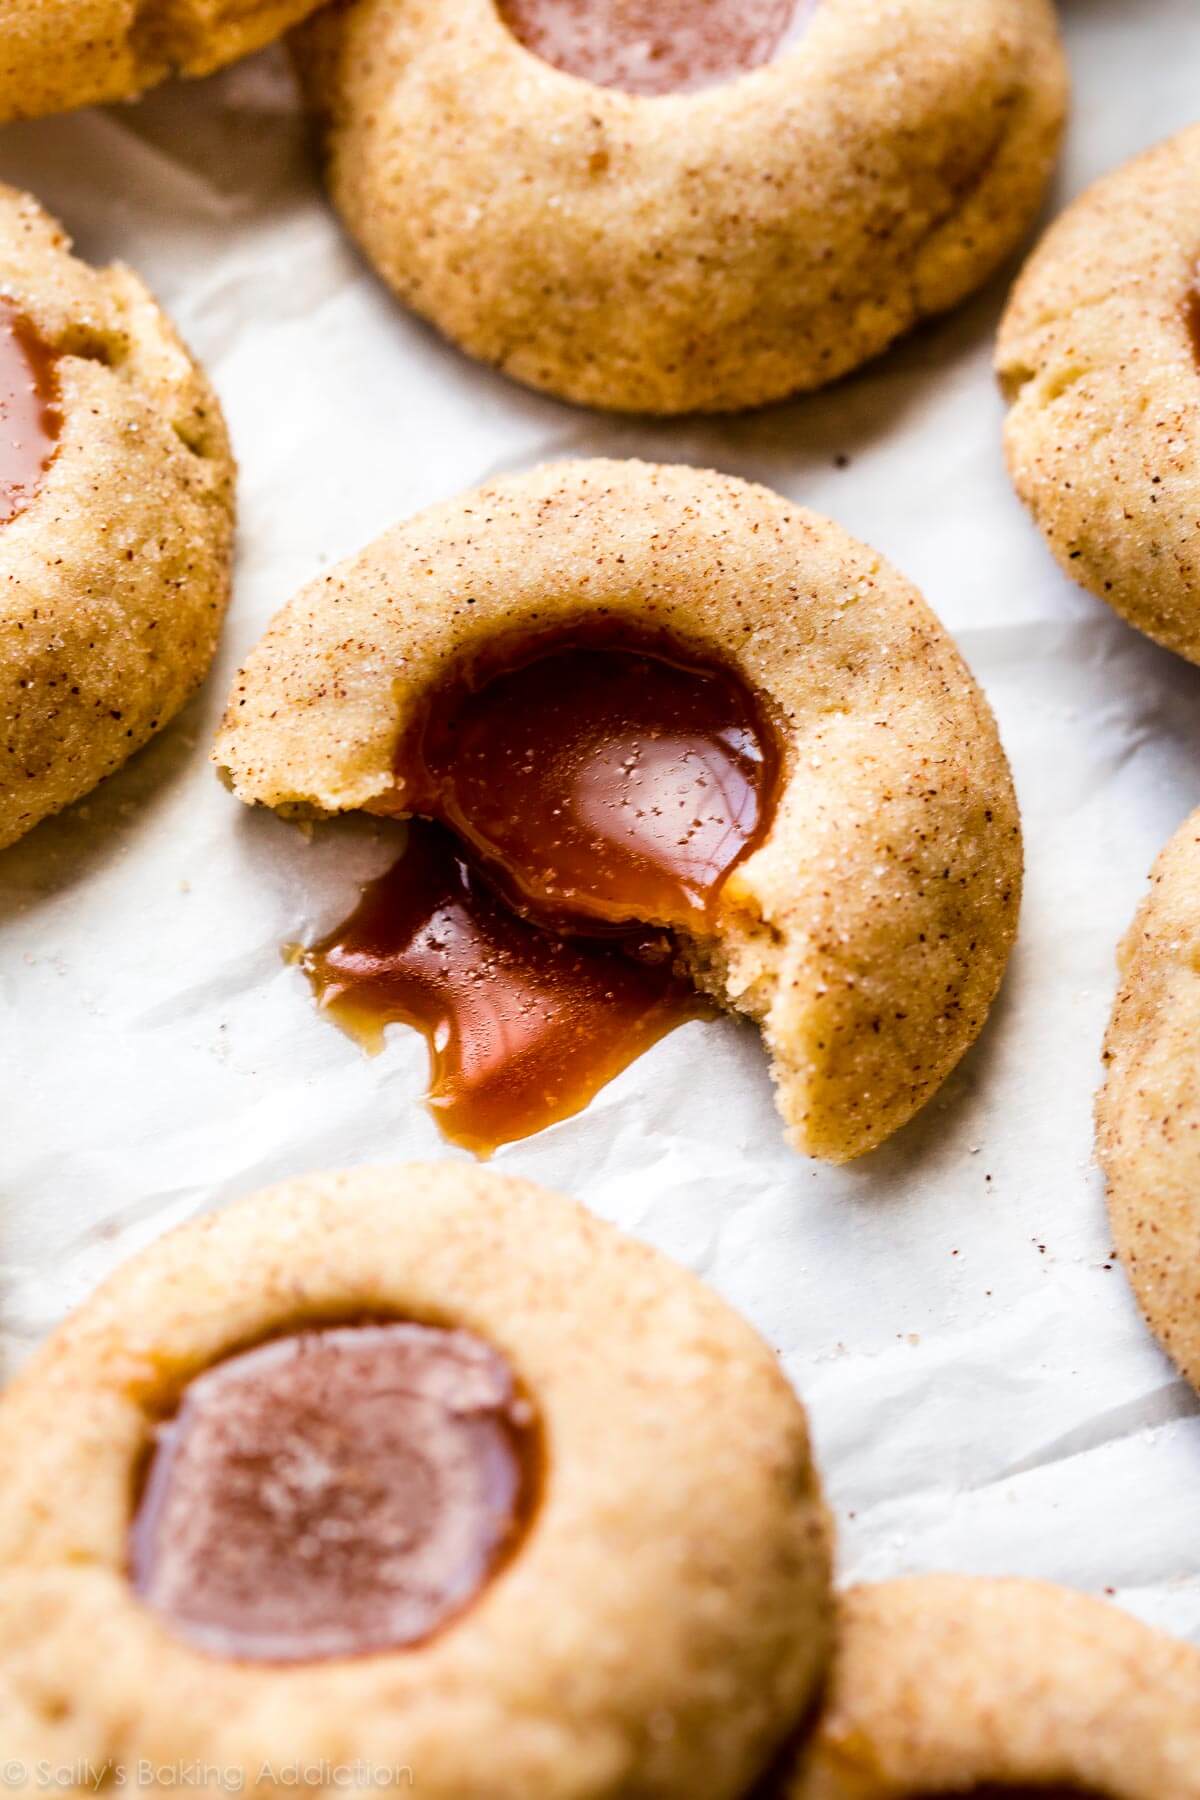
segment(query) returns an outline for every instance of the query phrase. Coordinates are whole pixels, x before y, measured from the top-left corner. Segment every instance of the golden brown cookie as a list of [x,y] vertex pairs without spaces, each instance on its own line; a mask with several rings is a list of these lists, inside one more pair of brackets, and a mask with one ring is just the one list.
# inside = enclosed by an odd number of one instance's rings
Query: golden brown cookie
[[1200,1793],[1200,1654],[1098,1600],[1041,1582],[945,1576],[918,1577],[851,1589],[840,1604],[832,1678],[818,1722],[779,1789],[779,1800],[907,1800],[994,1795],[996,1800],[1068,1800],[1195,1800]]
[[73,256],[65,232],[30,197],[0,187],[0,677],[5,724],[0,749],[0,847],[93,788],[171,718],[198,685],[211,661],[227,600],[233,519],[233,465],[219,404],[207,380],[142,282],[121,264],[97,271]]
[[879,556],[830,523],[759,487],[696,469],[598,461],[559,464],[490,485],[404,522],[299,594],[276,618],[238,677],[213,756],[242,800],[298,812],[404,811],[395,771],[398,751],[431,690],[495,642],[527,630],[568,632],[601,616],[610,628],[658,632],[684,652],[715,658],[749,687],[777,722],[783,774],[768,835],[727,877],[710,916],[678,939],[690,973],[720,1003],[759,1021],[772,1058],[780,1111],[798,1148],[839,1161],[876,1146],[927,1100],[983,1026],[1014,936],[1021,877],[1020,829],[1010,776],[989,709],[942,627],[916,591]]
[[0,1497],[0,1725],[7,1773],[16,1765],[120,1770],[213,1765],[257,1793],[285,1793],[295,1764],[330,1771],[295,1788],[417,1791],[433,1800],[740,1795],[814,1689],[827,1651],[829,1541],[801,1408],[765,1343],[700,1282],[566,1201],[529,1185],[449,1162],[294,1180],[169,1235],[126,1266],[54,1336],[0,1402],[6,1481]]
[[320,12],[296,39],[300,69],[322,126],[331,195],[350,230],[398,296],[469,353],[526,383],[589,405],[664,414],[749,407],[828,382],[877,354],[916,322],[956,304],[997,266],[1032,220],[1057,151],[1066,105],[1066,78],[1053,7],[1045,0],[822,0],[813,7],[760,0],[708,0],[699,27],[693,9],[631,0],[507,0],[507,11],[490,0],[351,0]]
[[1117,1249],[1152,1330],[1190,1381],[1200,1388],[1200,1055],[1200,815],[1190,817],[1166,846],[1152,871],[1151,885],[1119,950],[1120,986],[1105,1043],[1106,1080],[1097,1101],[1097,1152],[1107,1180],[1109,1213]]
[[314,9],[319,0],[0,0],[0,120],[32,117],[98,103],[132,98],[171,74],[201,76],[272,41]]
[[1193,661],[1200,661],[1200,204],[1200,125],[1184,131],[1097,182],[1052,226],[1016,285],[1000,334],[996,368],[1010,404],[1004,443],[1012,479],[1063,570],[1151,638]]

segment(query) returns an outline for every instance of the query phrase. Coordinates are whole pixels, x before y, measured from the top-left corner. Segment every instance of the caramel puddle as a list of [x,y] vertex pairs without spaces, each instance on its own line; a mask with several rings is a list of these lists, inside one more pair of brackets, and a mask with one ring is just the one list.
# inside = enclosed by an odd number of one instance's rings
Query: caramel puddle
[[482,1155],[577,1113],[626,1066],[677,1025],[711,1011],[665,961],[641,964],[614,942],[570,939],[538,928],[514,914],[470,865],[447,830],[419,819],[411,824],[407,852],[385,875],[369,885],[352,916],[300,959],[324,1009],[371,1051],[381,1047],[384,1026],[399,1021],[420,1029],[430,1048],[431,1074],[428,1103],[444,1136]]
[[664,645],[595,633],[502,647],[491,664],[463,672],[436,694],[397,760],[397,809],[416,814],[403,857],[367,888],[352,915],[300,958],[323,1008],[370,1050],[381,1047],[385,1025],[401,1021],[422,1031],[433,1066],[428,1102],[444,1135],[482,1155],[577,1113],[620,1071],[675,1026],[714,1011],[675,970],[672,931],[702,931],[729,873],[766,835],[780,775],[774,732],[744,685],[727,671],[684,658]]

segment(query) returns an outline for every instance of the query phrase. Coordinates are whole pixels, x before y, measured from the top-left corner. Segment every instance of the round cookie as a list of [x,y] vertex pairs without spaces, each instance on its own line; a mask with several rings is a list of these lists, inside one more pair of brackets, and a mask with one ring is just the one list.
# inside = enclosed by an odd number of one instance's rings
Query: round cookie
[[1005,428],[1006,454],[1013,482],[1063,570],[1142,632],[1192,661],[1200,661],[1200,235],[1200,131],[1200,125],[1184,131],[1097,182],[1049,230],[1018,282],[1000,331],[996,367],[1010,406]]
[[[819,1679],[827,1647],[829,1542],[802,1410],[767,1346],[704,1285],[562,1198],[457,1162],[295,1180],[172,1233],[125,1267],[57,1333],[0,1401],[0,1435],[9,1477],[0,1496],[0,1720],[7,1766],[45,1759],[69,1769],[216,1766],[260,1793],[287,1792],[289,1766],[330,1770],[312,1785],[335,1792],[338,1768],[357,1767],[368,1791],[411,1786],[433,1800],[487,1793],[491,1800],[576,1800],[623,1795],[737,1797],[780,1741]],[[180,1595],[200,1569],[213,1592],[213,1558],[229,1558],[212,1514],[233,1497],[226,1528],[271,1554],[226,1583],[227,1630],[263,1626],[261,1570],[271,1562],[335,1632],[364,1623],[363,1565],[398,1598],[420,1598],[460,1558],[462,1534],[404,1527],[396,1476],[437,1522],[448,1499],[459,1506],[492,1448],[466,1436],[499,1429],[515,1392],[537,1452],[505,1560],[432,1634],[354,1656],[327,1641],[315,1661],[242,1648],[238,1661],[179,1627]],[[455,1342],[459,1362],[474,1357],[473,1387],[451,1370],[384,1374],[393,1409],[371,1409],[360,1367],[345,1397],[325,1364],[300,1392],[250,1385],[247,1364],[290,1354],[312,1367],[312,1339],[384,1333],[395,1319]],[[145,1541],[172,1511],[158,1491],[165,1436],[178,1480],[171,1541],[148,1570]],[[405,1445],[399,1408],[438,1432]],[[150,1472],[128,1550],[140,1475],[151,1451]],[[249,1427],[273,1433],[257,1459]],[[329,1563],[347,1571],[342,1607]],[[299,1628],[293,1587],[287,1629]]]
[[877,1146],[928,1099],[980,1030],[1004,969],[1015,929],[1021,881],[1020,827],[1010,775],[989,709],[945,631],[910,583],[835,525],[757,486],[689,468],[595,461],[554,465],[491,485],[408,520],[302,591],[277,617],[239,674],[213,754],[239,798],[289,812],[394,811],[396,746],[440,677],[494,639],[529,626],[563,628],[602,615],[716,658],[747,684],[778,722],[784,773],[766,840],[727,877],[709,928],[680,939],[690,973],[719,1003],[759,1021],[772,1059],[779,1107],[793,1143],[808,1153],[840,1161]]
[[269,43],[312,11],[320,0],[0,0],[0,121],[33,117],[98,103],[133,98],[172,74],[202,76]]
[[0,187],[0,418],[8,429],[0,434],[0,667],[4,720],[0,757],[0,847],[79,797],[122,763],[177,712],[202,679],[212,659],[229,592],[234,470],[220,408],[209,383],[144,285],[123,265],[96,270],[72,256],[64,230],[29,197]]
[[832,1675],[818,1721],[777,1788],[776,1800],[930,1800],[934,1795],[1002,1800],[1195,1800],[1200,1793],[1200,1655],[1097,1599],[1039,1582],[945,1576],[918,1577],[851,1589],[840,1601]]
[[[532,386],[593,406],[661,414],[744,408],[825,384],[877,354],[920,320],[956,304],[997,266],[1032,220],[1055,157],[1065,114],[1067,77],[1049,0],[819,0],[816,5],[710,0],[698,31],[692,9],[613,0],[505,0],[354,0],[323,10],[294,40],[307,93],[321,121],[331,194],[349,229],[398,296],[473,356]],[[601,82],[660,88],[663,82],[712,81],[700,91],[630,92]],[[645,68],[645,24],[666,17]],[[524,46],[507,21],[566,68]]]
[[1097,1101],[1097,1153],[1107,1181],[1109,1212],[1115,1243],[1150,1327],[1192,1385],[1200,1386],[1200,1069],[1200,811],[1189,818],[1164,849],[1152,872],[1151,885],[1119,949],[1120,985],[1105,1042],[1106,1079]]

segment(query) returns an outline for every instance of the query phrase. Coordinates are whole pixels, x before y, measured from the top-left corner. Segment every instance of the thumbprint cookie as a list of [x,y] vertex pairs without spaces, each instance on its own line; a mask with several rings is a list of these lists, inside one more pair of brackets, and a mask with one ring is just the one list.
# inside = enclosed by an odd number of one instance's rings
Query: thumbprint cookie
[[1194,662],[1200,662],[1200,129],[1199,125],[1183,132],[1097,182],[1054,224],[1020,278],[1000,332],[996,369],[1010,404],[1005,430],[1006,456],[1014,484],[1063,570],[1150,638]]
[[0,847],[96,786],[173,717],[203,678],[214,652],[229,592],[234,470],[220,408],[208,381],[141,280],[122,265],[97,270],[74,257],[63,229],[26,195],[0,187],[0,672],[5,726],[0,742]]
[[1020,825],[1008,768],[989,709],[944,629],[909,582],[838,527],[757,486],[689,468],[585,460],[503,480],[404,522],[302,591],[279,613],[237,677],[213,756],[239,798],[284,812],[324,816],[357,809],[411,820],[408,850],[343,925],[301,957],[324,1005],[373,1048],[393,1020],[420,1025],[434,1048],[433,1105],[449,1135],[482,1151],[570,1114],[655,1037],[705,1002],[749,1016],[762,1028],[789,1137],[805,1153],[842,1161],[877,1146],[929,1098],[980,1030],[1001,978],[1015,929],[1021,879]]
[[[134,1787],[137,1769],[219,1767],[221,1790],[285,1795],[301,1785],[419,1792],[430,1800],[614,1800],[631,1795],[736,1800],[777,1747],[823,1673],[831,1608],[829,1537],[801,1407],[767,1344],[697,1279],[552,1193],[446,1162],[297,1179],[174,1232],[125,1267],[50,1340],[0,1401],[7,1478],[0,1496],[0,1708],[7,1770],[44,1767],[110,1771],[106,1785]],[[297,1776],[301,1769],[360,1769],[357,1780]]]
[[876,355],[919,321],[954,306],[986,278],[1030,226],[1055,159],[1066,109],[1065,62],[1048,0],[571,0],[345,0],[317,14],[295,39],[299,67],[318,122],[332,198],[352,234],[397,296],[473,356],[534,387],[592,406],[660,414],[741,409],[821,386]]

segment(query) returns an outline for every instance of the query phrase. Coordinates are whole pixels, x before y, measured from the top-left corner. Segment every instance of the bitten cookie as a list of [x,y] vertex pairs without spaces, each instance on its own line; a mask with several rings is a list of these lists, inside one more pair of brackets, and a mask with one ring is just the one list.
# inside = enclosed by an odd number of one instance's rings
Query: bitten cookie
[[1096,183],[1051,227],[1018,282],[1000,332],[996,369],[1010,405],[1004,445],[1013,482],[1063,570],[1154,640],[1195,662],[1200,660],[1200,129],[1199,125],[1182,132]]
[[1188,1379],[1200,1389],[1200,1062],[1200,812],[1189,818],[1164,849],[1152,871],[1150,887],[1119,950],[1120,986],[1105,1043],[1106,1079],[1097,1102],[1097,1152],[1107,1180],[1109,1212],[1116,1246],[1152,1330]]
[[696,469],[597,461],[553,465],[470,493],[403,523],[297,595],[276,618],[238,676],[213,756],[240,798],[286,811],[404,813],[404,749],[432,691],[495,644],[534,630],[550,643],[600,619],[609,632],[653,632],[684,655],[712,658],[746,686],[775,725],[781,774],[764,838],[726,877],[710,909],[678,933],[688,971],[718,1002],[759,1022],[772,1058],[780,1111],[798,1148],[839,1161],[875,1147],[928,1099],[982,1027],[1014,937],[1021,878],[1020,827],[1009,771],[988,707],[946,633],[915,589],[877,555],[832,524],[759,487]]
[[32,117],[98,103],[132,98],[172,74],[204,75],[269,43],[313,10],[320,0],[0,0],[0,121]]
[[588,405],[661,414],[744,408],[825,384],[874,356],[917,322],[957,303],[996,267],[1032,221],[1056,154],[1065,113],[1067,77],[1049,0],[754,0],[708,0],[688,7],[610,0],[351,0],[320,12],[295,40],[300,69],[322,130],[331,194],[349,229],[398,296],[469,353],[528,384]]
[[570,1203],[531,1186],[449,1162],[295,1180],[171,1234],[120,1271],[46,1346],[0,1401],[0,1437],[9,1477],[0,1496],[0,1724],[7,1766],[109,1769],[113,1786],[139,1768],[217,1767],[222,1788],[287,1793],[299,1763],[313,1792],[406,1790],[438,1800],[586,1800],[635,1794],[734,1800],[773,1751],[819,1679],[827,1646],[829,1542],[802,1410],[766,1344],[701,1283]]
[[200,682],[212,659],[229,592],[234,470],[220,409],[209,383],[140,279],[121,265],[95,270],[73,256],[64,230],[29,197],[0,187],[0,678],[4,728],[0,743],[0,847],[96,786],[174,715]]
[[1098,1600],[1043,1583],[946,1576],[918,1577],[849,1590],[840,1603],[832,1677],[815,1727],[777,1791],[777,1800],[896,1800],[900,1796],[1004,1795],[1013,1800],[1088,1800],[1195,1800],[1200,1793],[1200,1655]]

